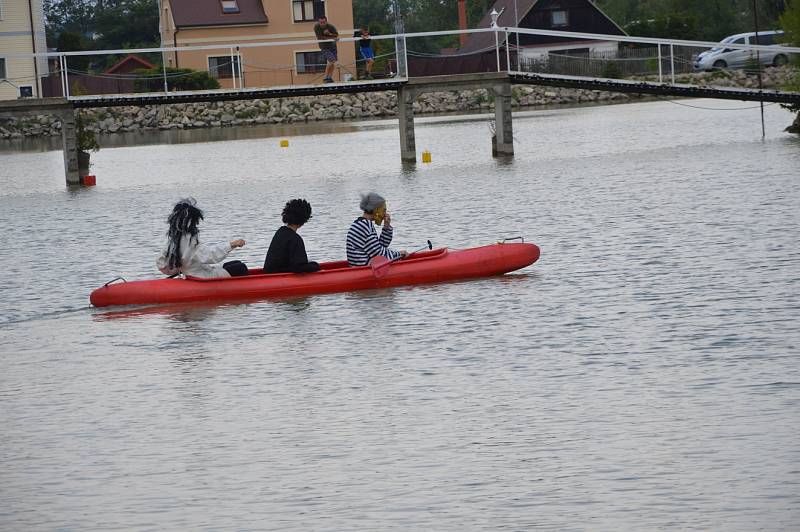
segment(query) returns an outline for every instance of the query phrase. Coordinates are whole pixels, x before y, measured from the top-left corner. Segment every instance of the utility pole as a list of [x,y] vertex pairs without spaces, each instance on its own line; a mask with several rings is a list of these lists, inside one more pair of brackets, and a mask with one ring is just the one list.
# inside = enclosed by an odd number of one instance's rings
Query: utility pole
[[393,0],[393,9],[395,30],[395,34],[398,35],[395,39],[395,44],[396,58],[398,69],[398,76],[402,78],[408,77],[408,66],[406,61],[407,57],[406,48],[406,42],[405,37],[400,35],[404,33],[404,27],[400,11],[399,4],[400,0]]
[[[760,96],[761,126],[762,124],[762,141],[765,137],[764,109],[763,92],[763,87],[762,72],[760,58],[760,51],[756,49],[756,58],[758,81]],[[757,5],[756,0],[752,0],[752,6],[754,20],[756,39],[756,44],[761,44],[759,37],[759,26]]]

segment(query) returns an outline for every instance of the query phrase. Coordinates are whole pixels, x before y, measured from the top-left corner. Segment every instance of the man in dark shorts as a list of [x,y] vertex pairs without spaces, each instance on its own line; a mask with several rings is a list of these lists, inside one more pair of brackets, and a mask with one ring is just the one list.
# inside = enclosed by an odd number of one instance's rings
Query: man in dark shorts
[[363,79],[369,80],[373,79],[371,73],[374,62],[374,52],[371,46],[371,40],[368,27],[364,26],[360,30],[359,50],[361,55],[365,62],[365,73]]
[[[337,45],[335,41],[333,42],[319,42],[319,47],[326,61],[325,76],[322,82],[329,83],[333,82],[332,76],[335,65],[338,60],[337,53]],[[321,41],[333,39],[338,39],[338,32],[334,25],[327,23],[327,17],[323,16],[318,18],[318,22],[314,27],[314,31],[317,39]]]

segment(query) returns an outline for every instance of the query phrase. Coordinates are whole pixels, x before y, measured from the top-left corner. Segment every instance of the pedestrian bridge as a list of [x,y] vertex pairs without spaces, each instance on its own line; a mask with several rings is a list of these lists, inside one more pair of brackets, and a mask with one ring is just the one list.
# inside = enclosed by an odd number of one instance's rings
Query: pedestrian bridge
[[[109,94],[71,97],[63,100],[75,108],[88,108],[122,106],[163,105],[167,104],[278,98],[389,91],[411,84],[424,84],[432,86],[430,92],[466,89],[487,79],[506,81],[512,85],[536,85],[616,92],[646,94],[669,97],[706,98],[791,104],[800,104],[800,92],[775,90],[704,86],[686,84],[531,73],[527,72],[500,72],[478,73],[377,80],[353,81],[338,83],[197,91],[176,91],[161,93]],[[31,106],[36,106],[36,99],[30,99]]]
[[[206,51],[219,50],[220,45],[189,47],[34,54],[45,57],[59,66],[53,74],[59,98],[29,98],[0,103],[0,115],[16,114],[57,113],[62,115],[67,183],[78,183],[73,110],[84,108],[135,106],[325,95],[385,91],[397,91],[402,160],[415,161],[413,102],[421,93],[485,88],[494,95],[496,125],[492,151],[497,155],[512,155],[511,85],[537,85],[653,95],[667,97],[710,98],[800,105],[800,92],[770,88],[748,88],[725,86],[717,82],[729,78],[725,73],[697,83],[691,83],[692,59],[698,51],[716,47],[719,43],[499,27],[481,29],[372,36],[373,41],[386,41],[392,50],[382,56],[389,68],[386,77],[372,80],[356,80],[359,65],[340,65],[339,82],[303,84],[253,86],[252,79],[261,77],[247,75],[253,67],[244,60],[248,47],[314,45],[316,40],[302,40],[224,45],[230,55],[231,77],[224,80],[228,87],[211,90],[181,90],[175,77],[163,67],[160,79],[147,78],[147,83],[117,82],[116,86],[137,87],[138,91],[106,89],[87,94],[87,90],[73,91],[79,80],[104,76],[74,69],[74,65],[81,56],[118,56],[135,53],[164,55],[192,50]],[[550,54],[543,59],[535,54],[541,51],[513,45],[520,35],[567,38],[575,42],[616,42],[621,53],[595,57],[591,55]],[[488,33],[494,36],[494,45],[471,53],[468,62],[458,53],[422,54],[414,50],[417,39],[462,34]],[[775,46],[725,44],[730,48],[742,49],[751,54],[760,85],[762,70],[758,59],[761,52],[775,52]],[[780,46],[781,56],[800,58],[800,47]],[[443,67],[447,74],[429,75],[431,65]],[[347,46],[357,38],[339,39],[339,46]],[[23,54],[4,54],[5,57],[32,56]]]

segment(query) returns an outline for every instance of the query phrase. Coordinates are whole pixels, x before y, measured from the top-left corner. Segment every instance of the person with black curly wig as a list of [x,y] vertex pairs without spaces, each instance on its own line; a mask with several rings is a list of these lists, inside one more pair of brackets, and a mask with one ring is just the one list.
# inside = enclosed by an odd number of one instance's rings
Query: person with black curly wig
[[264,267],[264,273],[302,273],[319,271],[320,267],[317,262],[309,261],[303,240],[297,232],[312,216],[312,207],[305,199],[293,199],[286,203],[282,213],[282,219],[285,225],[280,227],[274,235],[265,258]]
[[242,262],[237,260],[220,264],[233,249],[240,248],[245,245],[244,239],[234,239],[227,243],[213,244],[200,242],[198,225],[204,218],[203,212],[197,207],[194,198],[188,198],[178,201],[168,218],[167,245],[156,261],[158,269],[166,275],[173,276],[180,274],[192,277],[204,278],[242,276],[248,274],[248,267]]

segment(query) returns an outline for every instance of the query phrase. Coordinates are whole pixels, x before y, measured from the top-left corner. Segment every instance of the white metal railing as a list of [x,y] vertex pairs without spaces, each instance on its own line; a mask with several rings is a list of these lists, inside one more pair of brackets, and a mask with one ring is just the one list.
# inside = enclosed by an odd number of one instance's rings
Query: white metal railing
[[[501,48],[505,48],[506,71],[510,73],[522,73],[511,69],[511,46],[501,44],[509,42],[512,34],[557,37],[566,37],[573,40],[604,41],[657,45],[659,81],[663,82],[662,47],[669,47],[670,81],[675,84],[675,47],[709,48],[720,47],[753,51],[774,52],[776,46],[736,44],[729,43],[613,35],[511,27],[493,27],[465,30],[452,30],[393,34],[370,36],[374,40],[394,40],[399,79],[408,79],[408,60],[407,39],[465,34],[494,33],[494,49],[498,73],[502,71],[501,60]],[[334,41],[320,41],[315,38],[260,42],[245,42],[236,44],[102,50],[39,53],[35,54],[5,53],[0,56],[6,58],[52,58],[57,59],[61,73],[62,94],[69,99],[78,99],[91,97],[70,95],[68,60],[73,57],[146,53],[156,53],[160,54],[216,50],[225,50],[230,57],[231,77],[234,90],[244,91],[252,88],[245,87],[242,51],[252,48],[307,45]],[[163,86],[165,93],[169,92],[169,83],[165,65],[166,61],[162,61]],[[790,54],[800,54],[800,47],[781,46],[781,51]],[[361,37],[345,37],[336,39],[340,42],[357,42]],[[516,60],[518,70],[520,61]]]

